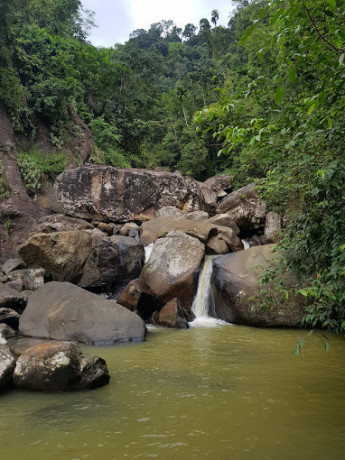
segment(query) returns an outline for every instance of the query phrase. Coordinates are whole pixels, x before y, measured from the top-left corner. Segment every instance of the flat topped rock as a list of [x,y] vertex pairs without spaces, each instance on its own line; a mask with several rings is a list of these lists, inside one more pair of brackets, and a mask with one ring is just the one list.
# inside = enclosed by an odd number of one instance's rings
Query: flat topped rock
[[105,299],[67,282],[49,282],[29,296],[28,304],[20,319],[19,329],[22,334],[31,337],[76,341],[84,343],[99,345],[112,344],[117,342],[142,341],[146,331],[144,323],[140,317],[114,302]]

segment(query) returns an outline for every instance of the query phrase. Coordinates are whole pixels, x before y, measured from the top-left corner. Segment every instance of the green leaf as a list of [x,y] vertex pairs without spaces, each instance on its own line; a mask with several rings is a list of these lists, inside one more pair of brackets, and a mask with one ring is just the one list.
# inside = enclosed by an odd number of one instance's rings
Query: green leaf
[[332,11],[336,8],[336,0],[326,0],[329,6],[328,7],[329,10]]
[[309,116],[313,111],[315,107],[315,104],[313,104],[309,107],[308,114]]
[[253,32],[256,26],[256,23],[253,24],[247,28],[239,43],[241,45],[245,44]]
[[339,64],[342,65],[344,64],[345,57],[345,53],[344,53],[340,56],[339,60]]
[[332,129],[333,125],[333,119],[329,117],[328,118],[328,125],[329,129]]
[[297,81],[297,73],[296,68],[295,66],[291,68],[288,73],[288,77],[291,82],[294,83]]
[[281,104],[283,99],[284,93],[284,88],[285,87],[281,86],[277,89],[275,96],[276,103],[279,107]]

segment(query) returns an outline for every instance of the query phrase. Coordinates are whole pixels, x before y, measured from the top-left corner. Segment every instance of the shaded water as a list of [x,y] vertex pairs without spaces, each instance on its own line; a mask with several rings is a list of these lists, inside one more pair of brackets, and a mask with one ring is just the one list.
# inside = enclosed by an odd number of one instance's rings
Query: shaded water
[[[311,459],[343,459],[345,449],[345,380],[344,339],[331,337],[329,352],[323,351],[321,333],[308,336],[305,332],[282,330],[264,330],[227,325],[214,328],[193,328],[181,331],[158,329],[151,330],[146,343],[119,347],[88,349],[106,358],[111,374],[111,381],[108,386],[94,391],[69,394],[43,394],[11,392],[1,395],[0,424],[0,458],[33,460],[42,459],[142,459],[149,458],[186,460],[191,459]],[[299,336],[303,336],[306,345],[298,358],[293,353]]]

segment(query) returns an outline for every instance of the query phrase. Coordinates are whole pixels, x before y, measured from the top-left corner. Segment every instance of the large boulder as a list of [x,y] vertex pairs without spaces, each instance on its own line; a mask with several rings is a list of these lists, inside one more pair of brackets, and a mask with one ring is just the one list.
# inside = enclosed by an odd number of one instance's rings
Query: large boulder
[[200,265],[203,260],[205,252],[205,247],[199,240],[179,231],[172,231],[164,238],[158,239],[154,245],[152,252],[140,275],[141,287],[142,292],[151,295],[164,303],[174,298],[178,298],[184,307],[189,308],[191,305],[195,294]]
[[205,187],[206,186],[213,191],[216,195],[218,199],[223,198],[227,195],[227,194],[232,188],[233,181],[233,177],[232,176],[224,175],[220,175],[209,178],[205,181],[204,182]]
[[95,345],[110,344],[117,342],[142,341],[145,335],[145,326],[141,318],[118,304],[96,295],[67,282],[49,282],[30,295],[28,304],[20,319],[19,329],[22,334],[27,336],[61,340],[72,340]]
[[159,209],[166,206],[173,206],[188,212],[201,209],[205,206],[199,184],[191,178],[184,178],[178,173],[172,173],[139,169],[118,169],[108,166],[94,166],[88,165],[64,171],[56,180],[55,189],[57,197],[65,212],[75,217],[117,222],[144,221],[153,218]]
[[6,343],[0,334],[0,390],[6,386],[10,383],[15,365],[15,360]]
[[[231,323],[255,326],[276,327],[299,327],[305,312],[305,306],[302,298],[290,296],[288,301],[281,303],[278,297],[267,307],[267,302],[262,303],[265,299],[260,296],[259,278],[265,270],[273,266],[274,260],[273,245],[251,247],[247,250],[218,257],[213,261],[212,285],[215,299],[215,312],[218,318]],[[274,298],[275,294],[273,290],[270,294]]]
[[19,248],[19,254],[29,268],[37,268],[42,267],[46,270],[46,274],[57,281],[69,281],[77,284],[83,273],[83,269],[87,259],[89,257],[92,247],[92,236],[91,232],[85,231],[65,231],[67,232],[45,233],[39,233],[32,236]]
[[108,289],[118,289],[128,283],[128,281],[138,277],[144,262],[145,255],[143,246],[137,241],[134,238],[116,235],[108,237],[100,232],[94,234],[92,240],[92,250],[83,268],[83,273],[78,285],[82,287],[95,288],[108,287]]
[[105,385],[110,381],[109,373],[105,361],[98,357],[83,355],[76,344],[69,342],[43,342],[30,347],[19,356],[13,374],[13,383],[16,388],[25,390],[50,392],[51,391],[66,391],[73,390],[90,389]]
[[51,233],[42,233],[31,236],[19,250],[21,256],[29,267],[43,267],[48,275],[55,281],[69,281],[82,287],[95,288],[107,288],[112,289],[118,285],[124,285],[131,279],[138,277],[144,260],[144,248],[134,238],[115,235],[109,237],[97,229],[91,231],[71,231]]
[[255,184],[250,184],[231,193],[221,201],[216,210],[216,214],[221,214],[225,213],[229,215],[231,219],[235,221],[244,236],[248,233],[252,233],[254,229],[260,226],[263,226],[266,213],[266,208],[260,197],[259,193],[256,189]]

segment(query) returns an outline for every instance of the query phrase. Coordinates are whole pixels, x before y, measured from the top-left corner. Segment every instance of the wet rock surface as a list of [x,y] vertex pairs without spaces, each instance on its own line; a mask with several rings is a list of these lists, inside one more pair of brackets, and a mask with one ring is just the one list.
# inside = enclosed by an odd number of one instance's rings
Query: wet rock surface
[[25,390],[48,392],[55,391],[66,391],[91,389],[108,384],[110,377],[105,361],[99,357],[87,355],[83,355],[76,344],[69,342],[42,342],[33,345],[23,351],[18,358],[15,367],[13,375],[13,384],[15,388]]

